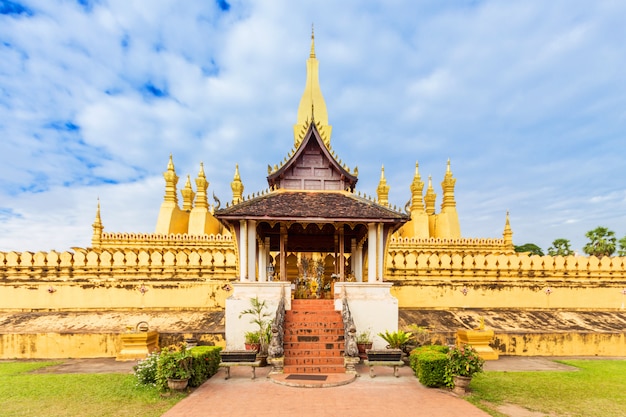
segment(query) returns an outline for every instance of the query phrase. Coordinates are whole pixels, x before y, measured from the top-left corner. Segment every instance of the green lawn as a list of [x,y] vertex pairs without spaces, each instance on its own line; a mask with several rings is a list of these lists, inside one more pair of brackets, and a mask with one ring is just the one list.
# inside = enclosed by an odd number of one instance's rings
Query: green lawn
[[185,394],[175,394],[164,399],[155,388],[136,385],[135,377],[130,374],[30,374],[32,370],[56,364],[52,362],[0,362],[0,415],[6,417],[29,416],[56,417],[85,416],[114,417],[143,417],[160,416],[177,402],[184,398]]
[[516,405],[551,416],[584,417],[626,417],[626,360],[567,360],[560,363],[578,367],[579,371],[569,372],[564,371],[518,372],[486,372],[475,376],[471,384],[472,394],[465,398],[494,416],[504,416],[496,411],[496,405],[508,403]]

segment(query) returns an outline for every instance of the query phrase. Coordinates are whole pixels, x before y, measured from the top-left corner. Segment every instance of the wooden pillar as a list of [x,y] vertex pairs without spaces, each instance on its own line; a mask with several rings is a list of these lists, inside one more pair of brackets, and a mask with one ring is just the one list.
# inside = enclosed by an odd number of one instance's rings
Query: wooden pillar
[[[271,252],[270,241],[270,237],[265,237],[265,241],[264,248],[265,246],[264,259],[264,265],[265,271],[266,281],[270,279],[274,280],[274,276],[270,277],[268,273],[268,268],[271,264]],[[272,268],[274,267],[272,264]]]
[[287,229],[285,225],[281,224],[280,227],[280,250],[279,248],[280,254],[280,281],[287,281],[287,270],[286,272],[287,264],[286,260],[287,254],[286,256],[287,236]]
[[344,238],[345,240],[343,224],[339,231],[339,257],[340,263],[339,268],[339,272],[341,279],[341,281],[345,281],[345,266],[344,247],[345,243]]
[[[334,264],[333,273],[335,274],[339,274],[338,261],[338,231],[335,227],[334,236]],[[343,281],[343,277],[341,275],[340,277],[340,281]]]
[[265,242],[265,240],[261,238],[262,239],[258,239],[258,255],[257,259],[258,271],[258,281],[264,282],[267,281],[267,257],[266,253],[267,249]]

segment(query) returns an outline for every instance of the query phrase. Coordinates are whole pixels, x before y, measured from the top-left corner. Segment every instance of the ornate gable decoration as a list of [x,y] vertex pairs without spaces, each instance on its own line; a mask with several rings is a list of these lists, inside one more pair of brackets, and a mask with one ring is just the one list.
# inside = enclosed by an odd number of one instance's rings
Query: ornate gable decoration
[[303,190],[340,190],[353,191],[358,180],[356,175],[350,173],[349,168],[344,168],[333,156],[328,148],[326,147],[315,122],[309,124],[308,130],[301,143],[291,157],[280,168],[276,168],[267,178],[270,189]]

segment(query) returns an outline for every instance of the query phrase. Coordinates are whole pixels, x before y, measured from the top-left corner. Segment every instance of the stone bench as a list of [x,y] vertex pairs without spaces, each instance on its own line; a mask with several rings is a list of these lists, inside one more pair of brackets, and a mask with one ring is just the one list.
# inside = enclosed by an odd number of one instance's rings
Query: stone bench
[[369,367],[369,374],[372,378],[375,376],[374,371],[374,366],[386,366],[393,367],[393,372],[395,377],[399,377],[398,370],[399,367],[404,366],[404,362],[401,360],[402,352],[400,349],[390,349],[380,350],[366,349],[367,359],[363,361],[365,365]]
[[369,374],[371,378],[375,377],[374,366],[386,366],[394,368],[393,373],[395,377],[399,377],[398,368],[405,365],[402,360],[396,361],[381,361],[373,360],[375,361],[368,360],[364,360],[364,364],[369,367]]
[[238,350],[240,351],[221,351],[220,353],[221,361],[218,367],[225,368],[226,372],[225,380],[230,378],[230,367],[246,366],[250,366],[252,370],[251,380],[256,378],[256,367],[260,366],[262,361],[256,359],[256,351]]

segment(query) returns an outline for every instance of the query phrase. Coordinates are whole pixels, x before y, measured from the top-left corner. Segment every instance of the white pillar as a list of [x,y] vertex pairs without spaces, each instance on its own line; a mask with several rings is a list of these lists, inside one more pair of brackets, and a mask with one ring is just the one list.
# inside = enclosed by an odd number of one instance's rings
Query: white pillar
[[379,223],[377,229],[377,241],[378,245],[377,256],[377,281],[383,282],[383,272],[384,246],[383,231],[383,227],[382,223]]
[[368,282],[372,283],[376,281],[376,277],[377,267],[376,263],[377,259],[377,232],[375,223],[369,223],[368,226]]
[[247,222],[244,220],[240,220],[239,241],[239,255],[240,277],[240,281],[247,281],[247,265],[248,267],[247,258],[247,247],[248,249],[247,240]]
[[257,261],[258,265],[258,274],[260,282],[267,282],[267,268],[266,261],[267,261],[265,240],[260,240],[258,244],[258,257]]
[[356,250],[356,269],[355,276],[356,274],[356,279],[359,283],[363,281],[363,246],[359,245]]
[[247,228],[248,230],[248,241],[247,239],[248,247],[247,255],[248,259],[248,277],[249,281],[256,281],[256,220],[248,220]]

